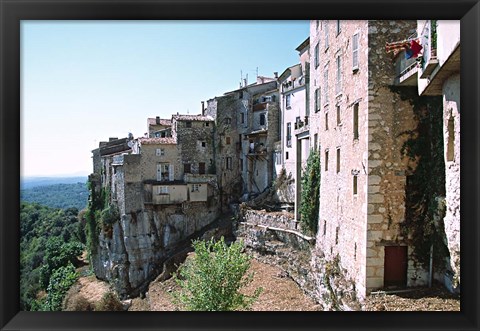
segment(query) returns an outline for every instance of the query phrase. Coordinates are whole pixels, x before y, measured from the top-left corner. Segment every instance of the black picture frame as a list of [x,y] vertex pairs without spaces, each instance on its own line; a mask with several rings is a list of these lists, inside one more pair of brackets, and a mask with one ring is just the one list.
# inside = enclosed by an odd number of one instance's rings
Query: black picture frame
[[[480,313],[478,304],[479,292],[479,194],[479,117],[480,5],[477,0],[364,1],[344,0],[313,1],[275,0],[179,0],[175,1],[145,0],[108,1],[104,0],[0,0],[1,47],[0,116],[0,325],[2,330],[288,330],[306,329],[319,330],[345,329],[366,330],[388,329],[399,330],[478,330]],[[19,312],[19,271],[20,147],[20,20],[70,19],[107,20],[142,19],[217,19],[228,20],[251,19],[317,19],[461,19],[462,58],[461,63],[461,177],[461,250],[462,287],[460,312],[249,312],[242,313],[138,312],[51,312]]]

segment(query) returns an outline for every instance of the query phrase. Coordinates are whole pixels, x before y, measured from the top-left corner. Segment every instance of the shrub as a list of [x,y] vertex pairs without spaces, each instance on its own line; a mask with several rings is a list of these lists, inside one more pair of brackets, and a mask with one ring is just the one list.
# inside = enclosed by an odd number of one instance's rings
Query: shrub
[[179,277],[175,276],[177,284],[181,287],[180,291],[173,294],[176,302],[188,310],[199,311],[219,311],[248,310],[264,289],[258,288],[251,297],[238,291],[253,281],[253,273],[245,274],[250,266],[251,257],[242,253],[243,245],[240,241],[227,246],[223,237],[217,243],[213,239],[207,242],[203,241],[193,241],[195,253],[192,258],[187,260],[179,269]]
[[123,305],[116,294],[112,292],[108,292],[103,295],[101,300],[95,305],[95,310],[98,311],[122,311],[124,310]]
[[47,295],[44,303],[41,310],[48,311],[60,311],[62,307],[62,303],[65,296],[70,287],[77,281],[78,275],[75,270],[75,267],[69,262],[67,266],[61,267],[53,271],[47,289]]
[[320,201],[320,157],[319,152],[312,150],[311,151],[307,161],[307,165],[302,177],[302,187],[300,208],[300,222],[302,230],[310,234],[316,235],[318,227],[318,220]]

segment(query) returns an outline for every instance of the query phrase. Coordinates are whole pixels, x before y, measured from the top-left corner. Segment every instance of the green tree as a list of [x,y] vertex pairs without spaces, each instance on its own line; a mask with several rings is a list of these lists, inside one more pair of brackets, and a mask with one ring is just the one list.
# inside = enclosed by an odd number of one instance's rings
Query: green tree
[[62,307],[62,303],[65,296],[70,287],[74,284],[78,277],[73,264],[69,263],[67,265],[54,270],[50,278],[49,283],[47,289],[47,296],[40,310],[47,311],[60,311]]
[[242,252],[243,246],[242,242],[236,242],[228,246],[223,237],[218,241],[193,241],[195,253],[192,258],[187,260],[179,269],[179,276],[176,281],[182,289],[174,295],[175,299],[188,310],[197,311],[221,311],[248,310],[264,289],[258,287],[252,296],[240,293],[240,290],[253,281],[253,273],[247,274],[251,261],[251,257]]
[[57,237],[52,237],[47,242],[42,266],[40,269],[40,281],[43,287],[46,288],[50,281],[51,276],[56,269],[66,266],[70,263],[77,263],[77,257],[83,252],[84,246],[78,242],[69,242],[67,243],[63,242],[61,238]]
[[302,177],[302,187],[300,209],[300,217],[301,215],[300,223],[303,231],[315,235],[318,229],[318,218],[320,202],[320,157],[319,152],[315,150],[311,150],[307,162],[306,168]]

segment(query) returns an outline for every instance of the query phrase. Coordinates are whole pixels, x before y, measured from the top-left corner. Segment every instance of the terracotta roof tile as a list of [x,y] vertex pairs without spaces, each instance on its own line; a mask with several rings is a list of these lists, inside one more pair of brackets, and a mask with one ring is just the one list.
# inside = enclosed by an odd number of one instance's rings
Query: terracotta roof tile
[[172,118],[178,121],[214,121],[213,117],[209,116],[195,115],[173,115]]
[[161,144],[175,144],[177,143],[174,137],[166,137],[164,138],[140,138],[138,139],[141,145],[142,144],[146,145]]
[[148,118],[147,121],[148,125],[157,125],[170,126],[172,125],[172,121],[169,119],[160,119],[160,124],[157,124],[156,122],[156,118]]

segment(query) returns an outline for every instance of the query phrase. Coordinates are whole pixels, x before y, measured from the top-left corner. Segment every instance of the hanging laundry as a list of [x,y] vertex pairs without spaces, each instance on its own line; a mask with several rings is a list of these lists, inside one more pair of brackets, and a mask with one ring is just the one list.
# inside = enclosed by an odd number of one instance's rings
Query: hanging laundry
[[398,42],[388,43],[386,45],[386,52],[389,53],[393,53],[393,58],[396,58],[401,51],[408,49],[410,45],[408,41],[402,41]]
[[411,55],[409,58],[413,57],[416,58],[419,54],[423,48],[417,41],[418,40],[411,40],[410,45]]

